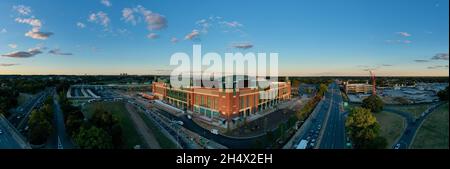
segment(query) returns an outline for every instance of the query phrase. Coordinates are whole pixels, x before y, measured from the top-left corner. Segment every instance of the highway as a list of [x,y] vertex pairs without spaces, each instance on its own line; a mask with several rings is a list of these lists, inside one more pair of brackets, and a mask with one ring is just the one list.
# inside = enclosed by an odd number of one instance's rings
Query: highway
[[42,106],[42,104],[45,100],[46,97],[51,93],[53,88],[48,88],[43,91],[36,94],[36,96],[32,99],[28,101],[23,105],[17,108],[15,113],[8,118],[12,125],[13,125],[22,133],[26,132],[25,129],[27,125],[29,117],[30,117],[32,111],[36,108]]
[[341,108],[343,101],[339,86],[335,83],[330,84],[328,93],[332,93],[325,98],[328,100],[329,104],[324,104],[327,116],[325,119],[323,134],[321,138],[319,138],[319,144],[320,142],[319,149],[344,149],[346,141],[345,126],[345,119],[343,115],[343,111],[341,111]]

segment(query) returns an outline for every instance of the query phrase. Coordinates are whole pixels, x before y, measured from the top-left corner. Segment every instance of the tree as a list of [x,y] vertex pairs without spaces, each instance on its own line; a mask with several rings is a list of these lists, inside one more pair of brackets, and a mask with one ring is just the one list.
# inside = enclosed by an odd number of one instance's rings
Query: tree
[[40,111],[33,111],[30,118],[28,122],[29,127],[29,131],[28,135],[30,140],[30,143],[37,145],[44,144],[49,136],[53,131],[52,125],[47,119],[44,112]]
[[369,109],[357,107],[350,112],[345,124],[348,132],[354,144],[354,147],[359,149],[378,148],[384,148],[386,145],[384,138],[378,137],[380,127],[376,119],[373,115]]
[[444,90],[439,91],[437,94],[440,100],[443,101],[448,101],[449,99],[449,94],[448,87],[449,89],[448,85]]
[[80,131],[75,135],[74,141],[83,149],[109,149],[113,148],[112,141],[112,139],[105,130],[92,126],[90,127],[81,127]]
[[370,109],[372,113],[377,113],[383,110],[384,106],[384,104],[381,98],[376,95],[372,95],[367,98],[363,100],[362,107],[368,109]]

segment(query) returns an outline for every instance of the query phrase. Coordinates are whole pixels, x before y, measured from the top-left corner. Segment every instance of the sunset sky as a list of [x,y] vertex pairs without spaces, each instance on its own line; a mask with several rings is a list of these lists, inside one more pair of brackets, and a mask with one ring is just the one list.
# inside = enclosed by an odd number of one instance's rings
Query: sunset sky
[[202,44],[202,53],[215,52],[221,54],[228,52],[279,52],[279,65],[281,75],[316,76],[345,75],[367,75],[369,70],[374,70],[380,76],[449,76],[449,0],[280,0],[126,0],[0,0],[0,74],[117,74],[121,73],[136,74],[157,74],[166,73],[174,67],[169,65],[170,57],[175,52],[184,52],[192,54],[192,44]]

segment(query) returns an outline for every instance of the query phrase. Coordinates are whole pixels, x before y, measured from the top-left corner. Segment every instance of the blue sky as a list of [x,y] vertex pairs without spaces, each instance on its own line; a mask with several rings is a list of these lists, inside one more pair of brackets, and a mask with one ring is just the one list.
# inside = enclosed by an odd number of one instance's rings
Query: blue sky
[[0,74],[117,74],[121,73],[136,74],[152,74],[166,72],[174,67],[169,66],[170,56],[176,52],[192,53],[192,44],[201,44],[203,52],[217,52],[221,54],[225,52],[279,52],[280,74],[285,75],[316,76],[325,75],[368,75],[367,69],[374,69],[378,75],[397,76],[415,75],[420,76],[448,76],[449,28],[449,5],[447,0],[284,0],[213,0],[88,0],[66,1],[46,0],[1,0],[0,5],[0,69]]

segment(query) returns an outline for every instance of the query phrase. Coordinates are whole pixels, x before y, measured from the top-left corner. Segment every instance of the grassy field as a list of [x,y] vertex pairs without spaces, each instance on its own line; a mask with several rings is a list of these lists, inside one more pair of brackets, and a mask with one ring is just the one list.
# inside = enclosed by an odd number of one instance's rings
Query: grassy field
[[396,114],[388,112],[382,111],[384,112],[376,113],[374,114],[381,127],[381,131],[380,135],[386,138],[388,143],[387,147],[385,148],[390,148],[401,135],[401,134],[405,127],[405,120],[400,116]]
[[144,112],[139,112],[139,114],[149,128],[152,130],[155,137],[162,149],[176,149],[177,147],[175,143],[174,143],[162,133],[162,131],[149,119],[142,113]]
[[23,105],[25,102],[33,97],[33,95],[24,93],[20,93],[17,99],[18,101],[18,105]]
[[136,130],[133,122],[130,118],[125,106],[126,105],[122,102],[98,102],[87,105],[83,111],[85,117],[90,118],[97,108],[98,109],[104,110],[110,112],[118,118],[123,132],[123,136],[126,148],[132,149],[136,145],[141,145],[142,148],[145,148],[145,145],[141,137]]
[[430,114],[428,118],[424,122],[421,128],[419,129],[414,141],[413,142],[411,147],[415,149],[449,149],[449,105],[450,104],[446,103]]
[[412,114],[416,118],[420,116],[422,112],[423,112],[431,105],[429,104],[419,104],[415,105],[404,105],[388,106],[386,107],[393,109],[405,112],[408,112]]

